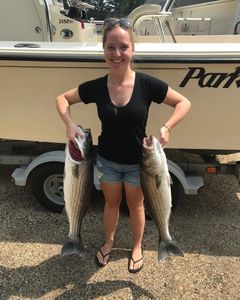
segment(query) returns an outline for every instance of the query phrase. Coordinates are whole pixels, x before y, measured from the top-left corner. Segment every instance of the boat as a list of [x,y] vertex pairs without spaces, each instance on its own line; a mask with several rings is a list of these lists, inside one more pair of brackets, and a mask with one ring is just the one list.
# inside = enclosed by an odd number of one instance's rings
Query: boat
[[[192,43],[214,43],[239,42],[239,39],[235,37],[240,33],[240,0],[215,0],[210,2],[197,0],[192,4],[184,6],[185,1],[175,1],[168,5],[168,0],[162,8],[162,17],[164,17],[164,21],[161,21],[162,31],[164,32],[165,42]],[[157,14],[155,19],[149,18],[142,20],[137,29],[136,34],[142,36],[155,36],[159,35],[158,25],[156,24],[157,18]],[[142,9],[149,7],[149,4],[138,7],[130,13],[130,18],[140,13]],[[156,14],[158,11],[159,4],[151,4],[151,6],[155,8]],[[175,2],[179,3],[178,6],[174,6]],[[154,1],[161,3],[164,1]]]
[[[218,154],[240,152],[239,124],[240,56],[239,35],[227,36],[228,42],[206,43],[187,42],[180,43],[173,40],[168,43],[162,26],[171,14],[169,9],[175,0],[168,0],[162,10],[159,5],[148,5],[140,8],[131,15],[134,33],[144,20],[153,20],[158,28],[158,36],[136,36],[134,62],[136,71],[146,73],[165,80],[172,87],[187,97],[192,103],[191,111],[179,125],[171,131],[171,138],[166,151],[177,150],[186,153],[195,153],[206,159],[207,163],[196,163],[189,160],[189,156],[184,162],[178,159],[168,160],[169,169],[174,182],[173,199],[177,199],[180,183],[186,194],[197,194],[199,189],[203,184],[203,174],[206,169],[216,173],[235,174],[240,181],[240,163],[222,167],[218,162],[208,159]],[[32,189],[38,200],[47,208],[54,211],[61,211],[64,205],[62,182],[63,178],[64,152],[63,147],[66,141],[65,128],[56,111],[55,100],[57,95],[84,82],[106,74],[108,70],[104,60],[102,45],[96,30],[87,31],[86,27],[80,27],[85,38],[77,42],[31,41],[0,41],[0,71],[1,93],[0,128],[0,139],[5,142],[10,141],[22,143],[37,143],[37,148],[44,144],[59,145],[59,151],[49,147],[34,157],[23,148],[22,155],[0,156],[0,162],[7,161],[8,164],[23,165],[12,173],[15,184],[24,186],[31,176]],[[101,129],[95,105],[85,105],[81,104],[72,106],[71,112],[76,123],[91,129],[95,146]],[[169,106],[152,104],[149,113],[147,133],[158,137],[160,128],[168,118],[172,111]],[[92,23],[92,27],[97,25]]]
[[[188,97],[192,103],[192,109],[189,115],[172,133],[170,148],[205,150],[218,152],[225,151],[240,151],[238,107],[239,107],[240,67],[240,42],[239,35],[234,35],[234,39],[227,43],[167,43],[159,42],[159,36],[164,36],[164,31],[157,36],[137,36],[135,59],[136,71],[145,72],[163,79],[169,83],[171,87]],[[46,142],[65,142],[65,133],[63,125],[56,112],[55,105],[55,99],[58,94],[83,82],[106,74],[107,70],[104,60],[101,42],[93,38],[95,32],[88,32],[89,39],[85,38],[85,42],[38,42],[0,41],[0,67],[1,93],[2,97],[0,117],[1,121],[0,132],[0,137],[4,139],[26,140]],[[73,115],[76,122],[92,128],[95,143],[100,131],[99,123],[94,105],[82,106],[73,108]],[[151,18],[159,22],[159,33],[161,30],[161,24],[169,13],[167,9],[162,10],[158,5],[148,5],[133,19],[134,31],[143,20]],[[152,105],[149,118],[148,131],[157,136],[159,127],[167,118],[170,112],[169,108],[162,106]],[[167,5],[172,5],[173,1],[167,1]]]
[[1,22],[0,31],[0,41],[13,41],[32,42],[36,41],[59,42],[76,42],[88,40],[91,38],[96,39],[96,33],[95,35],[96,26],[91,18],[88,18],[88,11],[96,8],[94,6],[79,0],[65,0],[61,1],[55,0],[0,0],[0,18]]
[[182,6],[173,7],[171,11],[172,13],[170,22],[174,35],[195,35],[199,36],[204,35],[218,35],[220,36],[225,35],[240,34],[240,0],[216,0],[214,1],[206,1],[203,3],[198,3]]

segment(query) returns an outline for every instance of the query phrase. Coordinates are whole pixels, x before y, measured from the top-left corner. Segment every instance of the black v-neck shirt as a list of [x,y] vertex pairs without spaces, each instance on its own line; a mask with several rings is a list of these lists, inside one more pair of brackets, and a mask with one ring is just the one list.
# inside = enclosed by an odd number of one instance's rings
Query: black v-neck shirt
[[[129,102],[122,106],[117,106],[111,102],[107,85],[107,74],[103,77],[92,80],[79,85],[79,94],[81,99],[85,104],[92,103],[96,103],[97,107],[98,115],[101,121],[102,126],[102,130],[98,140],[98,154],[104,158],[111,161],[122,164],[139,164],[141,157],[142,140],[146,135],[146,126],[148,117],[148,113],[151,102],[161,103],[164,99],[167,93],[168,87],[167,83],[161,80],[146,74],[136,72],[135,80],[132,94]],[[159,125],[162,123],[159,119]]]

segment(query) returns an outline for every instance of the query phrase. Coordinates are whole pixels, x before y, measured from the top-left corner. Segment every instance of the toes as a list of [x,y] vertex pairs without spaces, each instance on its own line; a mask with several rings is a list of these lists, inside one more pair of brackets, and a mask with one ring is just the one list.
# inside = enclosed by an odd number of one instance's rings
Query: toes
[[110,251],[106,251],[105,253],[104,245],[102,248],[100,248],[96,255],[96,262],[98,266],[102,267],[106,266],[110,258]]
[[100,264],[104,264],[105,263],[103,258],[99,251],[97,253],[97,258]]
[[130,259],[129,257],[129,262],[128,266],[129,272],[135,273],[139,271],[140,271],[143,266],[143,253],[142,249],[134,249],[132,252]]

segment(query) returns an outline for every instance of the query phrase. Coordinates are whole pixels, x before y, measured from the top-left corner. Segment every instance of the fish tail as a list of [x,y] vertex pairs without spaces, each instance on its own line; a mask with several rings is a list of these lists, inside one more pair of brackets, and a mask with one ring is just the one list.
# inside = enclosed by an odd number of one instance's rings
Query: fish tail
[[158,261],[163,260],[170,256],[184,256],[184,254],[182,250],[177,246],[175,242],[171,240],[166,240],[168,241],[160,241],[159,245],[158,254]]
[[85,251],[84,246],[81,239],[82,238],[75,240],[68,238],[64,245],[63,246],[61,251],[61,255],[64,256],[75,254],[81,256],[79,257],[84,257],[85,255]]

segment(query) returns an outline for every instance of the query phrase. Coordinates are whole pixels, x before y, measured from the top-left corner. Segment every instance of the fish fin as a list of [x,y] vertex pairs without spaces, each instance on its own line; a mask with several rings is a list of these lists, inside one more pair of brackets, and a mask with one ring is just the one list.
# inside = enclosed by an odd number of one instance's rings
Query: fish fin
[[170,184],[173,185],[173,182],[172,177],[169,173],[169,176],[168,176]]
[[159,189],[161,184],[161,176],[157,175],[156,176],[156,185],[157,189]]
[[169,185],[173,185],[173,181],[171,176],[172,175],[168,174],[168,179]]
[[66,207],[64,206],[61,214],[64,216],[68,216],[67,215]]
[[184,254],[182,250],[177,246],[175,242],[171,241],[162,241],[159,243],[158,256],[158,260],[165,260],[167,257],[172,256],[184,256]]
[[82,242],[81,239],[77,240],[69,239],[69,237],[63,246],[61,251],[61,255],[64,256],[75,254],[80,256],[83,257],[85,256],[85,250]]

